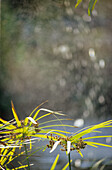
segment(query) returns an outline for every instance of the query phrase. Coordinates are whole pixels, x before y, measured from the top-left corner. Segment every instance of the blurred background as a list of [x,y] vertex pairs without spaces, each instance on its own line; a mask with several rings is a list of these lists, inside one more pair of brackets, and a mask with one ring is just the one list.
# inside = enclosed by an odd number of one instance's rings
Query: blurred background
[[[80,127],[101,122],[112,118],[112,55],[112,4],[111,0],[106,0],[98,1],[92,13],[92,16],[88,16],[87,11],[88,5],[88,1],[84,0],[82,4],[75,10],[75,0],[13,0],[1,1],[1,53],[0,94],[0,117],[1,117],[7,120],[13,118],[11,111],[11,100],[13,100],[15,107],[20,119],[23,119],[30,114],[34,107],[47,100],[49,101],[43,107],[53,110],[61,111],[74,120],[72,123]],[[89,168],[92,164],[93,159],[96,161],[105,157],[111,160],[112,156],[112,152],[108,149],[100,148],[98,152],[97,149],[86,150],[85,155],[86,155],[83,159],[76,153],[71,156],[74,157],[72,168],[85,169]],[[45,163],[41,163],[41,159],[35,160],[39,164],[38,169],[48,169],[52,163],[52,159],[56,156],[56,152],[50,155],[49,162],[47,159],[49,152],[40,153]],[[62,162],[60,161],[61,166],[65,158],[62,152]],[[107,139],[105,142],[110,144],[112,139]],[[35,166],[31,169],[37,169]],[[107,131],[112,134],[111,130]],[[110,168],[109,164],[106,169]]]

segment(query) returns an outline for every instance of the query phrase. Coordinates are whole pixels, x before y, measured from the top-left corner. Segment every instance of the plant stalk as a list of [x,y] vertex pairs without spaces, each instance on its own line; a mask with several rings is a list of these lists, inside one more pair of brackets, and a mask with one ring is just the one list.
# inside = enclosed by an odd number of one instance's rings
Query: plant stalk
[[68,155],[69,166],[69,170],[71,170],[71,166],[70,157],[70,152]]
[[30,170],[30,166],[28,156],[26,144],[24,144],[25,151],[27,162],[28,166],[28,170]]

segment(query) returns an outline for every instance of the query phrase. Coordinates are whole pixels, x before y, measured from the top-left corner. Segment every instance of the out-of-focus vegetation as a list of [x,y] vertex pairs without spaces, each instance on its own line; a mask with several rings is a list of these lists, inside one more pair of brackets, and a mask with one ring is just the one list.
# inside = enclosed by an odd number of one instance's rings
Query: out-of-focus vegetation
[[[10,99],[14,99],[20,102],[19,108],[20,112],[27,112],[24,110],[25,106],[28,110],[32,107],[31,103],[36,104],[48,99],[50,107],[53,108],[61,109],[74,117],[74,118],[79,117],[85,118],[93,116],[111,116],[112,109],[111,104],[111,93],[110,93],[112,84],[111,79],[111,32],[110,17],[106,11],[107,10],[111,12],[111,6],[106,8],[105,1],[98,2],[96,7],[93,11],[93,17],[88,16],[86,11],[88,4],[87,0],[75,9],[73,1],[50,1],[52,0],[44,1],[25,1],[7,0],[2,2],[2,54],[1,65],[2,69],[1,74],[1,105],[2,111],[5,115],[3,100],[7,102],[10,106]],[[104,15],[101,9],[101,6],[105,10]]]
[[[97,1],[98,0],[91,0],[89,2],[88,9],[88,13],[89,17],[94,9],[95,5]],[[77,0],[77,2],[75,6],[76,9],[77,7],[82,1],[83,0]]]

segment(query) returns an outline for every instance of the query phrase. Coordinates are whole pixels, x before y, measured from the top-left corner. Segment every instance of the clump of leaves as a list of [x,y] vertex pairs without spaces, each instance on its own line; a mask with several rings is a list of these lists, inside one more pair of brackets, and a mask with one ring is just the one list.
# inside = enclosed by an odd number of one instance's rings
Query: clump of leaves
[[[25,152],[27,159],[28,167],[30,166],[28,158],[28,154],[26,145],[30,144],[30,150],[32,149],[32,145],[35,140],[47,139],[48,135],[45,134],[50,134],[51,132],[56,135],[63,136],[63,134],[61,134],[66,132],[54,128],[52,127],[58,126],[56,127],[63,126],[68,126],[70,125],[56,124],[46,126],[43,124],[49,123],[55,121],[61,121],[61,119],[57,119],[57,116],[55,115],[64,116],[64,114],[52,111],[44,108],[38,109],[43,103],[35,108],[28,117],[27,117],[23,120],[19,120],[15,109],[14,106],[13,102],[11,100],[12,110],[12,111],[14,118],[13,120],[9,121],[4,120],[0,118],[0,133],[1,137],[0,142],[1,155],[0,160],[1,167],[5,167],[15,158],[13,158],[15,151],[16,148],[22,149],[20,148],[23,147],[25,148]],[[56,119],[40,123],[39,124],[39,120],[48,116],[51,115],[51,114],[56,116],[55,117]],[[43,111],[46,113],[41,116],[39,116],[39,112],[41,111]],[[22,151],[21,155],[23,153]],[[70,126],[73,127],[75,126]],[[10,153],[9,151],[10,149]],[[9,162],[8,160],[9,158]]]
[[[19,163],[21,166],[15,168],[12,162],[13,160],[21,155],[22,155],[26,152],[22,151],[24,152],[21,151],[20,153],[16,153],[16,148],[20,146],[16,145],[16,143],[11,145],[8,143],[4,142],[4,136],[1,132],[0,134],[2,134],[2,136],[0,136],[0,169],[5,170],[5,169],[9,170],[8,169],[7,165],[11,164],[10,165],[12,168],[12,170],[24,168],[29,166],[27,165],[23,165],[20,163]],[[0,133],[7,125],[8,124],[4,124],[4,125],[0,127],[0,131],[1,129]],[[7,123],[11,122],[10,123],[14,120],[12,120]]]
[[49,140],[49,144],[46,146],[51,149],[50,152],[50,153],[54,151],[57,147],[59,145],[61,145],[62,148],[59,150],[64,151],[66,151],[66,154],[68,154],[69,166],[69,170],[71,170],[70,156],[70,152],[75,150],[83,157],[81,150],[81,149],[85,149],[86,145],[94,147],[98,148],[96,147],[100,146],[112,148],[112,146],[110,145],[109,145],[102,143],[90,141],[92,139],[103,138],[112,137],[112,135],[102,135],[87,137],[83,137],[86,135],[90,133],[92,133],[94,134],[94,132],[99,133],[101,133],[101,129],[105,128],[109,128],[112,127],[112,120],[108,120],[108,121],[103,122],[99,124],[90,126],[82,129],[80,130],[68,137],[69,136],[63,137],[59,137],[55,136],[53,137],[51,133],[51,138],[47,137]]
[[[59,144],[60,145],[64,148],[61,149],[61,151],[67,151],[68,155],[70,152],[70,151],[77,150],[79,154],[83,157],[82,152],[81,154],[81,149],[83,149],[87,146],[85,145],[96,147],[101,146],[105,147],[109,147],[112,148],[112,146],[110,145],[105,144],[97,142],[93,142],[89,140],[92,139],[103,138],[112,137],[112,135],[108,135],[102,136],[103,135],[97,136],[85,137],[84,136],[90,133],[93,133],[94,134],[94,132],[99,133],[101,133],[101,129],[106,128],[112,127],[112,120],[107,120],[109,121],[106,121],[102,123],[95,125],[94,125],[84,128],[80,130],[68,137],[69,136],[62,137],[64,136],[60,137],[54,136],[53,138],[52,133],[49,141],[49,145],[47,145],[47,147],[52,149],[51,150],[50,152],[53,152]],[[48,137],[47,137],[48,139],[50,138]]]
[[[30,169],[30,165],[28,157],[32,155],[32,154],[28,155],[28,152],[32,150],[32,145],[37,139],[41,140],[45,139],[49,141],[49,144],[45,147],[43,151],[48,147],[49,149],[50,147],[50,153],[52,153],[57,147],[59,144],[61,147],[61,151],[65,151],[68,156],[68,161],[69,163],[64,167],[66,168],[69,164],[69,169],[71,169],[71,165],[70,154],[71,151],[76,151],[83,157],[81,150],[86,148],[84,147],[88,146],[97,147],[99,146],[108,147],[112,148],[112,146],[102,143],[90,141],[92,139],[103,138],[112,137],[112,135],[100,135],[96,136],[86,137],[84,136],[90,133],[94,134],[94,132],[99,133],[104,128],[108,128],[112,127],[112,120],[109,120],[95,125],[89,126],[78,131],[74,133],[69,132],[69,131],[64,128],[67,127],[75,127],[76,129],[76,126],[72,126],[67,124],[63,124],[61,120],[69,120],[67,119],[60,119],[56,116],[65,116],[64,114],[46,109],[42,108],[38,109],[43,103],[35,108],[28,117],[27,117],[23,120],[19,120],[19,119],[16,113],[13,102],[11,102],[12,108],[12,112],[14,116],[14,119],[10,121],[7,121],[0,118],[0,168],[2,169],[7,168],[8,165],[11,164],[14,159],[23,154],[25,154],[26,155],[27,165],[22,165],[17,168],[11,168],[14,169],[20,169],[24,167],[28,167],[28,169]],[[41,119],[45,118],[50,115],[54,115],[55,119],[50,120],[48,121],[40,122],[40,118]],[[22,151],[18,154],[14,154],[16,153],[16,148],[22,149],[20,148],[24,147],[24,151]],[[55,127],[62,127],[65,129],[63,130],[62,130],[54,128]],[[41,116],[39,116],[40,111],[44,111],[44,114]],[[57,157],[56,160],[52,167],[55,167],[58,159]],[[30,144],[29,151],[26,145]],[[48,123],[53,123],[55,122],[58,121],[58,123],[52,124],[51,125]]]
[[[20,166],[19,166],[15,168],[12,162],[13,160],[26,153],[24,151],[19,153],[16,153],[15,149],[16,151],[16,145],[14,148],[10,148],[8,145],[8,147],[0,148],[0,169],[5,170],[5,169],[9,170],[8,166],[9,164],[12,168],[9,169],[13,170],[22,169],[28,167],[28,165],[23,165],[19,162],[18,162]],[[32,165],[34,164],[30,164],[30,166]]]

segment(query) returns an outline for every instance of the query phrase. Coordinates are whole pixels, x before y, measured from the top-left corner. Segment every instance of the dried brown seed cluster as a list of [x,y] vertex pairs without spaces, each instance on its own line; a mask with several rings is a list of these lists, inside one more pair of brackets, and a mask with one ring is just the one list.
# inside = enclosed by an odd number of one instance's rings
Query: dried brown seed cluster
[[[32,130],[32,134],[33,134],[37,133],[41,131],[41,129],[39,129],[39,123],[36,121],[37,124],[32,123],[33,129],[32,128],[31,126],[30,128],[30,123],[31,123],[28,119],[27,125],[25,124],[25,120],[21,120],[21,125],[19,128],[16,124],[16,128],[12,130],[8,130],[11,132],[6,134],[9,136],[10,136],[11,139],[15,140],[19,139],[20,140],[31,139],[31,136],[29,136],[29,131],[31,127]],[[20,133],[19,131],[20,128]],[[23,132],[22,130],[23,128]]]
[[79,142],[75,144],[76,146],[77,151],[78,150],[83,149],[86,147],[87,143],[84,143],[82,139],[82,137],[80,137]]
[[[47,147],[52,149],[54,144],[55,144],[55,141],[60,141],[59,145],[60,145],[64,148],[59,149],[62,151],[67,151],[67,141],[70,141],[70,139],[72,136],[64,138],[65,137],[61,137],[55,136],[53,137],[52,133],[49,137],[47,135],[47,137],[49,140],[49,145],[48,143]],[[80,151],[80,149],[84,149],[86,147],[87,143],[83,143],[85,142],[81,139],[83,138],[81,136],[77,143],[72,143],[71,144],[70,151],[71,151],[75,150]],[[74,146],[71,145],[73,144]]]
[[[54,140],[56,140],[54,139],[58,140],[58,137],[57,136],[53,137],[52,138],[52,134],[51,134],[49,142],[49,146],[48,144],[47,147],[52,149],[55,142]],[[47,138],[49,139],[48,135]]]
[[41,129],[39,129],[39,125],[38,121],[35,122],[38,124],[33,124],[34,129],[35,127],[35,132],[37,133],[41,131]]

